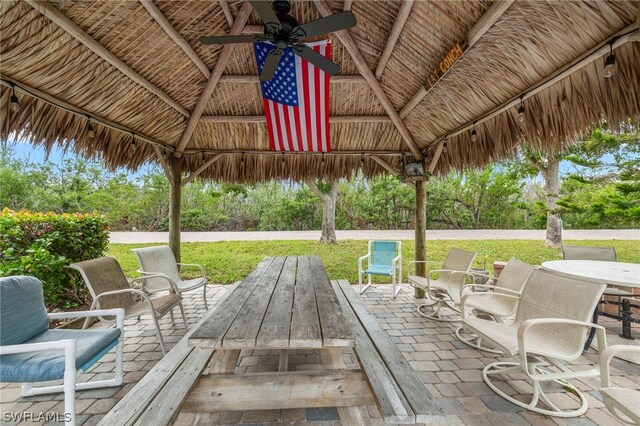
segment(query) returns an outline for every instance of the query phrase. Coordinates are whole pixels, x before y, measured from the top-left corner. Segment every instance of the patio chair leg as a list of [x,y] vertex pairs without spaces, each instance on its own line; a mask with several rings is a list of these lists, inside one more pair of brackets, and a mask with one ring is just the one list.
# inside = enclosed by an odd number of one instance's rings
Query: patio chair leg
[[206,282],[203,286],[203,296],[205,308],[205,310],[208,310],[208,303],[206,294],[207,284]]
[[182,301],[180,301],[179,306],[183,323],[185,330],[187,327],[187,321],[183,306]]
[[455,333],[458,339],[462,342],[476,349],[484,351],[491,353],[500,354],[504,354],[500,350],[482,346],[482,338],[477,335],[468,332],[461,326],[456,329]]
[[170,312],[170,316],[172,324],[173,325],[175,325],[175,320],[173,312],[173,308],[171,308]]
[[64,351],[65,355],[65,367],[63,383],[64,393],[64,402],[65,412],[64,410],[65,423],[75,426],[75,402],[76,380],[76,345],[74,340],[73,345],[65,347]]
[[371,286],[371,275],[368,276],[368,284],[367,284],[363,287],[362,279],[362,275],[360,273],[359,275],[359,293],[362,294]]
[[160,344],[163,354],[167,353],[163,337],[161,331],[157,316],[152,311],[152,316],[154,321]]

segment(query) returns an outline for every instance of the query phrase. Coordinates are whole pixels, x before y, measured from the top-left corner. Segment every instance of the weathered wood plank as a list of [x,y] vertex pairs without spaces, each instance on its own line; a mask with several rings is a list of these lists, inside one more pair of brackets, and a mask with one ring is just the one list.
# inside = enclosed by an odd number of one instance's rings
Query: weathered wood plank
[[194,330],[188,341],[189,345],[194,346],[216,348],[221,346],[223,337],[244,305],[250,295],[254,290],[271,263],[275,260],[271,257],[263,260],[235,289],[229,296],[224,304],[217,309],[201,324]]
[[199,412],[302,408],[309,407],[338,407],[360,405],[372,405],[374,401],[365,376],[360,370],[343,370],[330,372],[320,371],[252,373],[220,375],[206,375],[199,380],[183,406],[183,412]]
[[213,354],[214,349],[198,348],[193,348],[191,353],[175,372],[170,381],[167,385],[163,386],[154,399],[154,403],[149,404],[135,424],[140,426],[169,424],[176,418],[185,399],[206,367]]
[[366,332],[369,340],[375,347],[407,400],[416,416],[416,421],[420,423],[430,423],[441,420],[444,413],[442,407],[426,388],[416,373],[382,328],[368,311],[364,303],[358,296],[347,281],[339,280],[338,284],[351,307],[357,316],[361,326]]
[[323,341],[323,346],[330,347],[353,346],[355,338],[352,331],[343,319],[344,315],[321,260],[318,256],[312,256],[309,258],[315,294]]
[[379,409],[385,421],[396,423],[415,423],[416,417],[413,411],[375,347],[353,311],[337,281],[331,281],[332,285],[343,310],[345,319],[351,327],[355,335],[355,350],[361,365],[365,371]]
[[236,349],[227,350],[225,349],[220,349],[215,352],[210,364],[209,374],[217,374],[234,373],[241,351],[242,350]]
[[287,371],[288,367],[288,358],[289,350],[287,349],[282,349],[280,350],[279,361],[279,366],[278,371],[282,372]]
[[297,261],[297,257],[288,257],[286,260],[275,289],[256,340],[256,347],[273,348],[284,348],[289,346],[289,338],[291,323],[291,315],[293,304]]
[[285,263],[286,257],[276,257],[260,280],[244,305],[223,337],[222,347],[229,348],[255,348],[258,334],[273,293]]
[[[352,407],[338,407],[337,409],[340,416],[341,423],[345,425],[363,425],[367,423],[365,419],[369,420],[365,406],[354,406]],[[322,362],[325,368],[330,370],[334,369],[339,370],[344,370],[346,366],[342,357],[341,350],[340,348],[327,348],[325,349],[321,349],[320,353]]]
[[[142,378],[134,388],[109,411],[99,424],[104,426],[119,425],[127,426],[133,424],[171,378],[184,361],[194,349],[187,344],[188,339],[198,327],[207,321],[208,316],[204,316],[163,358]],[[211,315],[220,308],[235,288],[229,288],[218,303],[217,308],[211,311]]]
[[298,257],[298,267],[296,273],[296,282],[294,300],[292,312],[290,339],[290,347],[307,348],[316,348],[322,346],[322,338],[318,313],[311,269],[309,258],[305,257]]

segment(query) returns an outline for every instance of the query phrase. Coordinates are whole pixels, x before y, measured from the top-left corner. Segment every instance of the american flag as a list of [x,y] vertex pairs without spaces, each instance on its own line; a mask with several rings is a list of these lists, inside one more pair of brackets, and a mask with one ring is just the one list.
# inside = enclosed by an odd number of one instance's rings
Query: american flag
[[[261,84],[266,119],[271,148],[275,151],[306,151],[331,152],[329,129],[329,75],[293,53],[292,47],[284,48],[280,62],[272,79]],[[254,43],[258,69],[260,73],[269,52],[276,46],[267,42]],[[331,41],[325,41],[306,44],[331,60]]]

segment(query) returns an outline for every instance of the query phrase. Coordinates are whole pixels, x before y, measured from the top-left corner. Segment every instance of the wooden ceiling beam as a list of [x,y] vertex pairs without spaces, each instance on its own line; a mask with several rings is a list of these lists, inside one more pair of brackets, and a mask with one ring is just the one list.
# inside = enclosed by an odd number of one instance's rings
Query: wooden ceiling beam
[[[467,52],[472,46],[476,44],[487,31],[498,21],[511,5],[514,0],[501,0],[494,2],[467,34],[466,42],[462,43],[467,46],[463,54]],[[450,70],[455,66],[455,64],[450,68],[433,84],[428,87],[422,85],[418,91],[399,113],[400,117],[404,119],[424,98],[437,84],[446,74]]]
[[352,10],[353,0],[345,0],[343,6],[343,11],[350,11]]
[[184,155],[208,154],[251,155],[261,155],[293,156],[297,155],[316,156],[360,156],[364,155],[365,157],[374,156],[406,156],[412,154],[409,152],[386,150],[334,150],[325,153],[319,152],[297,151],[274,151],[268,150],[244,149],[185,149]]
[[86,47],[135,82],[158,97],[167,104],[184,116],[189,118],[190,114],[188,110],[179,104],[163,91],[136,72],[113,53],[104,47],[70,19],[48,2],[39,0],[25,0],[28,4]]
[[230,28],[233,25],[234,19],[231,13],[227,0],[219,0],[219,4],[228,23]]
[[[203,115],[199,121],[203,123],[265,123],[266,119],[264,115],[250,116],[212,116]],[[383,116],[330,116],[329,118],[331,123],[391,123],[391,119],[385,115]]]
[[[401,136],[403,140],[416,159],[420,160],[424,157],[413,140],[413,137],[395,109],[378,80],[370,69],[358,47],[348,31],[349,30],[342,30],[334,33],[349,53],[351,57],[354,61],[360,73],[369,84],[372,90],[391,119]],[[324,0],[313,0],[321,15],[325,17],[333,14],[331,10]]]
[[[259,79],[258,75],[224,75],[220,77],[220,82],[233,83],[259,83]],[[366,80],[360,75],[338,75],[330,77],[330,83],[351,84],[359,84],[366,83]]]
[[407,20],[411,12],[414,2],[413,0],[407,0],[402,2],[400,9],[393,27],[389,36],[387,42],[378,62],[375,72],[375,78],[380,79],[389,60],[397,42],[401,34]]
[[186,178],[185,177],[180,185],[185,186],[199,175],[208,168],[220,158],[222,157],[222,154],[217,154],[208,160],[201,166],[195,171],[190,174]]
[[394,176],[399,176],[402,174],[384,160],[378,156],[376,155],[371,155],[370,158]]
[[112,121],[105,118],[89,112],[82,108],[65,101],[47,93],[16,80],[0,74],[0,84],[10,88],[14,85],[16,92],[21,93],[46,103],[75,115],[91,119],[93,123],[127,134],[135,133],[136,140],[143,141],[152,145],[160,147],[167,150],[173,150],[173,147],[168,143],[160,141],[138,132],[133,129]]
[[139,0],[140,2],[154,20],[163,30],[178,46],[196,66],[203,75],[208,79],[211,73],[206,65],[189,44],[182,36],[171,24],[152,0]]
[[[184,130],[179,143],[174,154],[179,157],[184,151],[203,113],[206,106],[209,101],[232,54],[233,44],[226,44],[223,47],[209,79],[203,90]],[[232,35],[240,34],[252,10],[250,3],[244,2],[231,28],[230,33]]]

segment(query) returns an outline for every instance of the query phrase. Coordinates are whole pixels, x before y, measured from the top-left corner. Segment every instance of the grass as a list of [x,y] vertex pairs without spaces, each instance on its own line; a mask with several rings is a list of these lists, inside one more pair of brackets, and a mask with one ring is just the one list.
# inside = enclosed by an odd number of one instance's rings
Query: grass
[[[316,255],[320,256],[331,279],[347,279],[353,283],[357,283],[357,258],[367,253],[367,240],[345,240],[336,245],[327,245],[312,241],[248,241],[189,243],[182,243],[182,258],[184,262],[201,264],[206,268],[211,282],[226,284],[241,280],[266,256],[302,255]],[[539,240],[439,240],[427,242],[427,259],[441,264],[451,246],[478,252],[475,266],[482,267],[486,256],[486,268],[492,273],[492,265],[495,260],[505,261],[512,257],[516,257],[524,261],[538,265],[547,260],[556,260],[561,258],[561,251],[547,247]],[[566,241],[567,244],[601,246],[614,246],[618,254],[618,261],[625,262],[640,263],[640,241],[604,240],[596,241],[582,240],[580,241]],[[121,264],[127,276],[134,277],[139,266],[131,248],[155,245],[110,244],[107,254],[116,258]],[[408,262],[414,259],[414,241],[403,241],[403,274],[406,278]]]

